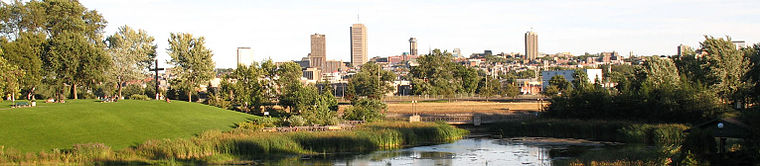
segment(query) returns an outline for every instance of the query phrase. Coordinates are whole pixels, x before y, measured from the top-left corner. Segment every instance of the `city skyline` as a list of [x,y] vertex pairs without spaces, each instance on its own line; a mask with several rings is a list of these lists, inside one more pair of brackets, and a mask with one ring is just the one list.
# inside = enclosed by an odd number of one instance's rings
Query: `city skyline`
[[319,32],[331,37],[327,39],[326,59],[350,61],[350,34],[345,32],[345,27],[358,22],[374,29],[368,35],[368,58],[398,55],[409,50],[408,37],[416,37],[420,53],[426,53],[429,48],[439,48],[450,51],[459,47],[464,56],[490,49],[495,53],[504,52],[524,52],[523,33],[532,27],[541,37],[539,53],[569,52],[576,55],[586,52],[593,53],[612,51],[642,55],[676,55],[674,47],[683,44],[696,48],[705,34],[719,37],[730,36],[735,40],[757,43],[760,36],[752,30],[760,28],[760,13],[752,7],[760,5],[758,1],[676,1],[654,2],[583,1],[568,4],[557,1],[518,2],[482,1],[444,1],[435,3],[428,1],[296,1],[292,2],[242,1],[213,2],[160,0],[156,1],[98,1],[82,0],[85,7],[100,11],[109,22],[105,35],[113,34],[118,26],[127,25],[145,30],[156,39],[158,57],[163,61],[168,59],[166,41],[170,32],[185,32],[206,37],[208,45],[213,51],[217,67],[233,68],[235,64],[235,52],[237,47],[249,47],[256,52],[256,61],[268,58],[278,61],[298,60],[309,53],[309,40],[303,36]]

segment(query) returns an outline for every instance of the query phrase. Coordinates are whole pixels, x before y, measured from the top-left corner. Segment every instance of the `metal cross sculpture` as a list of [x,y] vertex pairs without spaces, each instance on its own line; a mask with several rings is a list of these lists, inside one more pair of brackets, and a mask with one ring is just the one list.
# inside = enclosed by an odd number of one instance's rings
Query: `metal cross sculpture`
[[158,61],[156,58],[155,63],[155,68],[149,70],[151,71],[155,71],[155,75],[154,79],[156,83],[155,88],[156,88],[155,90],[156,94],[155,98],[156,100],[160,100],[159,95],[159,87],[160,83],[158,79],[158,75],[160,70],[165,70],[165,68],[159,68],[158,65]]

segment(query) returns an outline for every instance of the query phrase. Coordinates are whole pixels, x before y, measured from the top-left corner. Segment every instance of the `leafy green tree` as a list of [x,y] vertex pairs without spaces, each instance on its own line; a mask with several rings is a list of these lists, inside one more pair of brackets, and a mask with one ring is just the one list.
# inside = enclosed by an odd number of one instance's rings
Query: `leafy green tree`
[[113,76],[117,83],[117,93],[119,97],[122,97],[122,87],[126,82],[143,78],[151,65],[151,60],[156,58],[156,44],[154,44],[154,38],[141,29],[137,31],[126,25],[119,28],[117,32],[106,38],[106,42],[109,54],[114,65],[111,70]]
[[169,46],[167,51],[171,58],[170,63],[175,66],[174,69],[177,74],[177,79],[173,80],[172,86],[176,86],[188,95],[188,102],[192,102],[192,96],[198,89],[200,85],[205,83],[211,79],[214,75],[213,69],[215,64],[212,58],[213,54],[211,50],[205,47],[205,37],[194,38],[192,34],[186,33],[170,33]]
[[301,103],[307,104],[302,107],[305,108],[302,112],[302,116],[312,124],[327,125],[334,125],[338,123],[337,108],[337,101],[333,95],[328,91],[324,91],[322,94],[318,93],[316,87],[312,86],[306,86],[304,90],[309,91],[310,97],[301,99]]
[[387,109],[387,105],[383,103],[379,100],[373,99],[359,99],[354,102],[352,107],[346,108],[342,117],[347,120],[360,120],[370,122],[381,120],[384,116],[383,112]]
[[[78,98],[77,87],[82,84],[91,89],[93,84],[103,80],[103,68],[110,65],[110,61],[103,59],[103,52],[102,35],[106,22],[96,10],[88,10],[77,1],[59,0],[38,1],[34,0],[29,2],[15,1],[8,3],[3,2],[0,6],[0,34],[13,40],[20,40],[16,51],[29,51],[25,57],[14,56],[13,61],[22,65],[30,71],[30,75],[23,79],[23,87],[33,94],[37,86],[39,78],[45,78],[46,83],[52,84],[51,88],[55,89],[57,98],[62,99],[65,90],[69,85],[74,98]],[[52,67],[63,67],[59,64],[48,64],[46,60],[61,58],[61,56],[68,58],[78,58],[67,61],[79,61],[68,66],[77,72],[67,72],[63,69]],[[38,70],[35,60],[31,60],[36,56],[43,61],[44,70]],[[42,49],[38,48],[41,40],[46,40]],[[77,53],[83,55],[62,55],[62,53]],[[60,78],[64,80],[56,80]]]
[[0,72],[0,88],[0,93],[3,98],[6,94],[10,94],[10,95],[14,101],[20,90],[20,85],[21,79],[25,74],[23,70],[19,69],[19,67],[13,64],[9,63],[3,57],[3,51],[4,50],[0,49]]
[[749,48],[744,49],[745,55],[749,56],[751,67],[747,73],[746,78],[751,87],[750,91],[750,95],[754,100],[755,104],[760,104],[760,44],[756,44]]
[[477,93],[478,94],[487,98],[495,95],[499,95],[503,94],[503,87],[499,79],[491,77],[492,76],[484,76],[479,82]]
[[591,85],[588,79],[588,77],[587,73],[581,70],[576,70],[574,73],[572,83],[575,89],[577,89],[586,90],[586,89],[591,87]]
[[261,76],[263,72],[254,64],[249,67],[243,65],[239,65],[228,77],[228,78],[236,80],[232,87],[232,89],[234,96],[233,102],[241,106],[240,110],[244,112],[256,111],[260,112],[262,104],[268,102],[266,97],[263,96],[265,90],[260,81]]
[[16,64],[21,70],[25,71],[24,77],[20,79],[21,89],[27,92],[27,100],[33,100],[35,91],[41,83],[42,77],[42,63],[41,56],[45,48],[46,36],[41,33],[31,33],[23,32],[13,41],[9,42],[3,41],[2,47],[5,51],[4,58],[11,64]]
[[561,92],[564,92],[572,89],[572,84],[565,79],[564,76],[558,75],[554,75],[549,81],[549,85],[552,86],[552,85],[557,87]]
[[278,78],[276,81],[279,93],[278,97],[279,105],[286,109],[290,109],[290,113],[299,113],[303,109],[302,107],[304,104],[302,99],[307,97],[311,95],[309,91],[303,90],[303,86],[300,81],[302,75],[301,66],[293,62],[287,62],[279,65],[276,71]]
[[738,105],[739,102],[746,101],[746,96],[744,95],[750,87],[744,80],[746,74],[749,69],[749,60],[745,57],[743,53],[736,49],[734,45],[731,41],[730,37],[722,38],[715,38],[711,36],[705,36],[705,41],[700,43],[702,49],[706,54],[704,57],[706,63],[702,64],[702,68],[706,71],[707,82],[706,83],[712,89],[725,101],[729,103],[734,103]]
[[290,86],[294,84],[301,84],[300,79],[303,75],[300,65],[294,62],[287,62],[278,66],[276,73],[278,76],[277,83],[280,88]]
[[503,85],[502,96],[509,97],[514,97],[520,94],[520,87],[514,84],[514,82],[509,81]]
[[69,32],[64,32],[52,38],[48,44],[48,48],[42,58],[45,65],[44,70],[48,72],[46,76],[47,82],[56,85],[58,90],[56,94],[59,100],[63,99],[63,92],[66,86],[64,85],[71,85],[72,94],[74,99],[78,99],[77,85],[93,85],[98,82],[103,81],[104,77],[103,73],[110,67],[111,63],[110,58],[107,57],[103,48],[89,41],[82,34]]
[[555,75],[548,81],[548,85],[542,93],[547,96],[552,96],[557,95],[561,93],[566,93],[569,91],[573,89],[573,88],[572,84],[565,79],[564,76],[560,75]]
[[[462,65],[455,65],[455,73],[454,77],[457,78],[455,81],[459,81],[461,85],[457,88],[456,92],[460,94],[471,94],[475,93],[478,88],[481,78],[478,73],[478,69],[466,67]],[[497,92],[495,94],[499,93],[497,91],[493,91],[493,92]]]
[[368,62],[363,65],[358,73],[357,73],[349,80],[348,85],[347,97],[352,100],[358,97],[365,97],[373,99],[381,99],[387,93],[392,91],[394,87],[391,84],[396,77],[394,73],[390,71],[382,70],[380,66],[373,62]]
[[543,91],[540,93],[543,95],[551,97],[559,94],[561,90],[555,85],[550,85],[546,87],[545,87]]
[[516,73],[516,77],[519,79],[526,79],[535,78],[536,76],[536,72],[533,70],[531,70],[527,69],[529,70],[524,70]]
[[679,72],[676,66],[671,59],[655,57],[654,55],[653,57],[648,57],[642,66],[644,71],[642,73],[646,79],[645,81],[650,87],[659,88],[663,86],[675,86],[680,83],[680,79]]
[[260,68],[262,71],[263,76],[262,81],[262,85],[264,90],[263,95],[267,102],[265,105],[272,105],[271,102],[277,100],[279,90],[277,89],[278,87],[276,80],[278,74],[277,72],[278,68],[276,64],[270,59],[263,62],[262,63]]
[[[478,78],[465,77],[465,79],[461,76],[473,76],[472,73],[464,72],[459,72],[459,77],[457,77],[457,66],[461,66],[453,61],[453,56],[447,52],[443,52],[438,49],[434,49],[431,54],[422,56],[417,59],[418,65],[411,68],[410,73],[412,76],[412,93],[419,95],[441,95],[451,97],[458,92],[474,92],[478,84],[470,81],[474,80],[478,80]],[[467,87],[463,86],[467,82]]]

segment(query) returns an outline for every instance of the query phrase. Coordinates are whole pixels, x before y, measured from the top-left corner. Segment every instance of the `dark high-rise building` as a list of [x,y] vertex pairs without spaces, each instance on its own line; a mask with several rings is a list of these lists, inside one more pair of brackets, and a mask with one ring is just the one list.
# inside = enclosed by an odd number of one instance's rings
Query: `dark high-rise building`
[[351,43],[351,63],[353,67],[357,67],[364,64],[368,61],[367,46],[367,27],[362,24],[356,23],[358,24],[353,24],[350,28],[351,40],[350,45]]
[[321,70],[324,65],[325,65],[326,59],[326,44],[325,35],[316,33],[311,35],[311,52],[308,57],[310,62],[309,66],[313,68],[316,68]]
[[537,35],[536,33],[532,31],[529,31],[525,33],[525,59],[528,60],[532,60],[537,58],[538,56],[538,48]]
[[417,42],[416,38],[412,37],[409,40],[410,46],[410,50],[409,54],[412,55],[417,55]]

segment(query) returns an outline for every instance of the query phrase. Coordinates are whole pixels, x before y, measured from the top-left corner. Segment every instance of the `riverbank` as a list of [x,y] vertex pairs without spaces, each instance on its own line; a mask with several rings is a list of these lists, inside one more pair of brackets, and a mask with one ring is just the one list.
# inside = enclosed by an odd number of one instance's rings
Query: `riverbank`
[[218,131],[208,131],[191,138],[150,140],[136,146],[120,150],[114,150],[103,144],[96,143],[76,145],[70,149],[49,151],[37,153],[24,153],[6,148],[0,148],[0,163],[11,164],[59,164],[82,163],[119,164],[224,164],[249,163],[258,158],[299,155],[308,155],[349,152],[354,153],[360,153],[378,150],[434,144],[445,143],[457,140],[468,134],[468,131],[450,125],[435,123],[381,122],[360,125],[356,130],[348,131],[300,132],[274,133],[238,129],[226,132]]
[[486,126],[487,130],[502,137],[544,137],[567,138],[576,138],[601,141],[620,142],[632,144],[663,145],[679,145],[685,140],[684,130],[688,129],[688,126],[681,124],[650,124],[621,121],[585,120],[559,119],[535,119],[537,120],[503,122],[490,124]]
[[[535,120],[504,122],[487,125],[485,131],[495,134],[499,138],[506,138],[502,141],[530,145],[551,145],[570,146],[613,146],[618,148],[610,148],[602,150],[590,151],[579,154],[571,160],[562,161],[560,165],[667,165],[673,162],[678,162],[685,157],[680,149],[687,136],[682,132],[689,127],[682,124],[651,124],[620,121],[586,120],[558,119],[537,119]],[[565,153],[577,153],[575,152],[559,152],[561,156]]]

